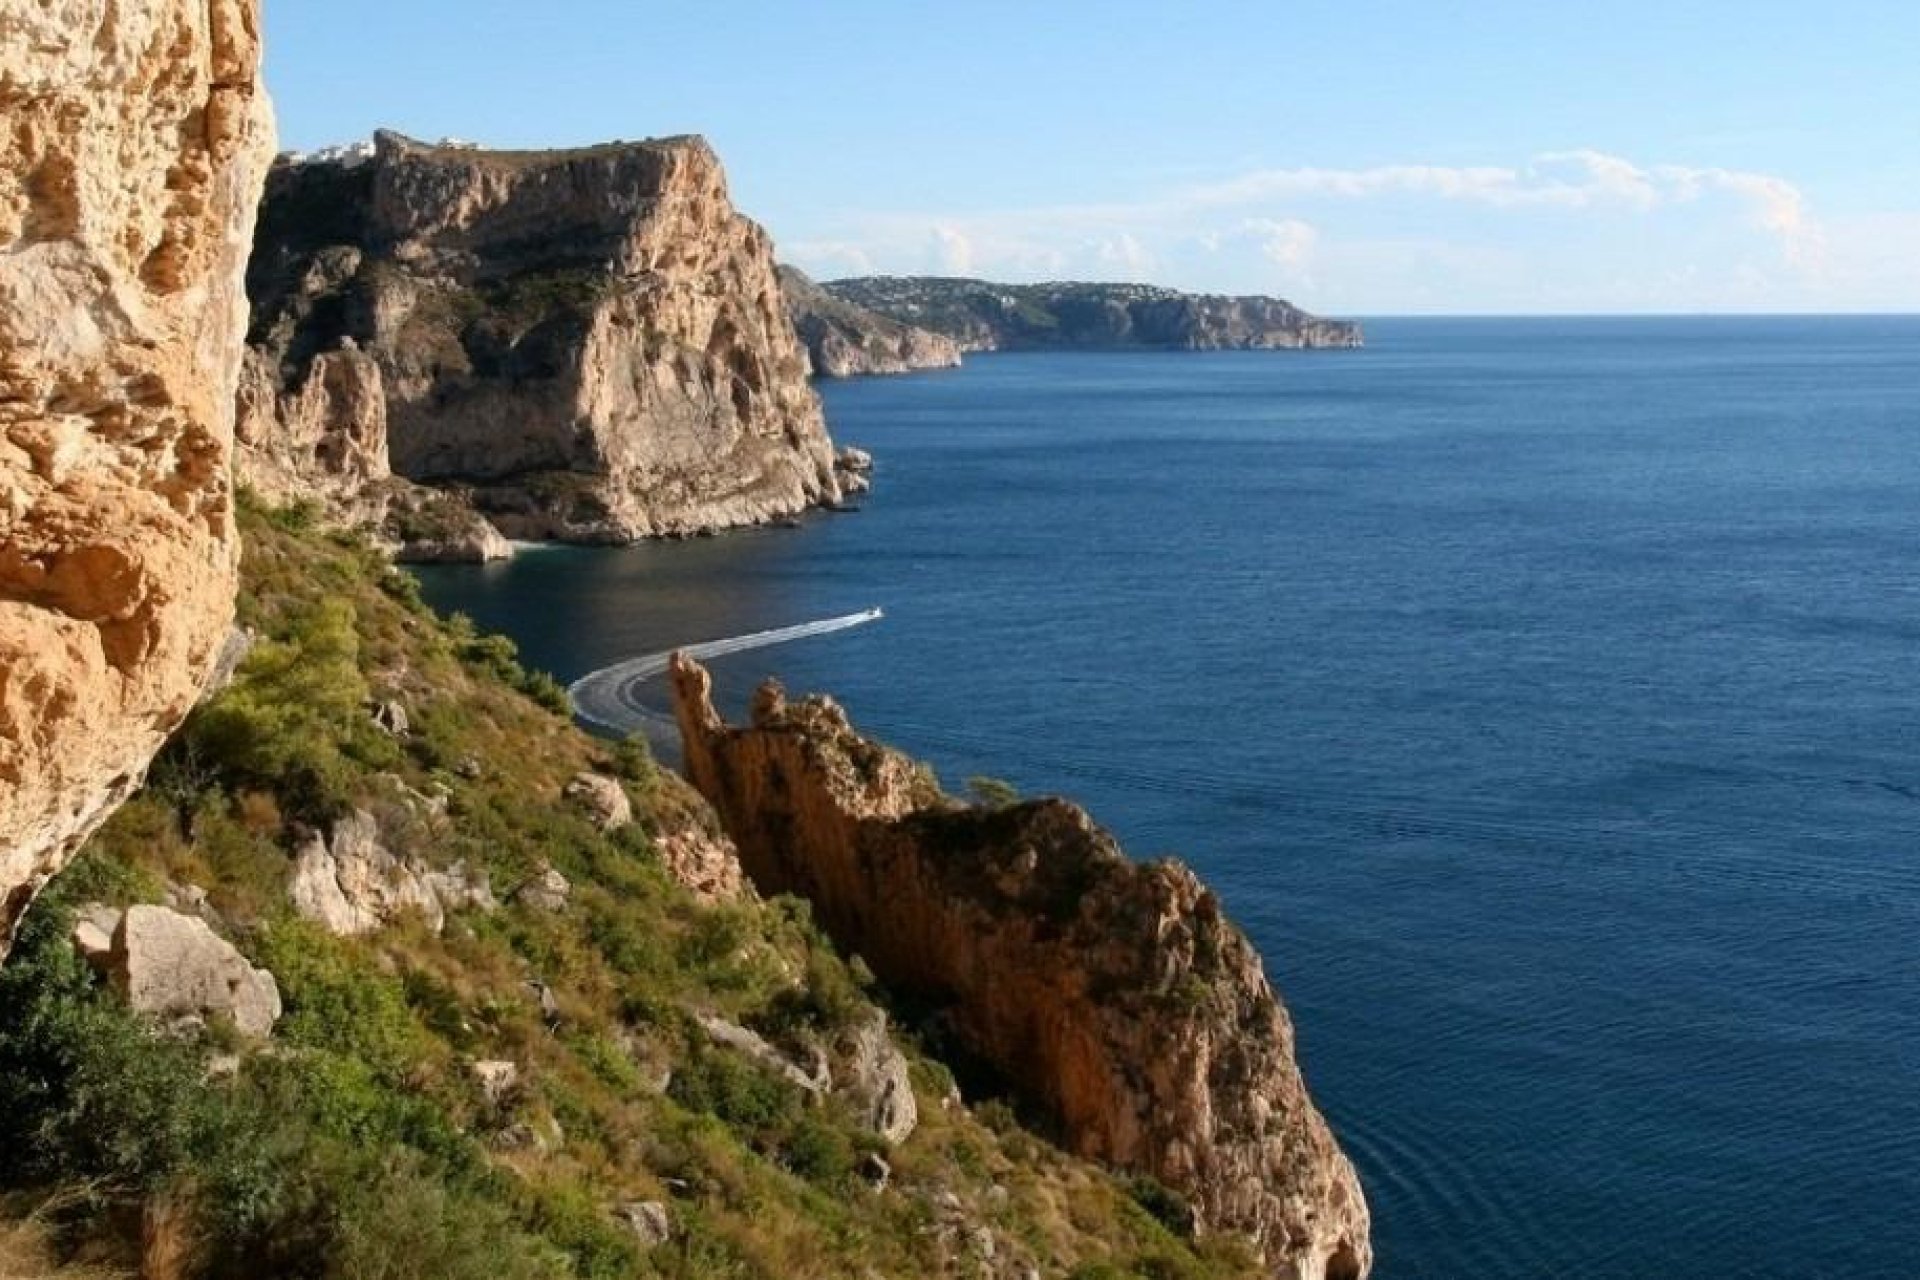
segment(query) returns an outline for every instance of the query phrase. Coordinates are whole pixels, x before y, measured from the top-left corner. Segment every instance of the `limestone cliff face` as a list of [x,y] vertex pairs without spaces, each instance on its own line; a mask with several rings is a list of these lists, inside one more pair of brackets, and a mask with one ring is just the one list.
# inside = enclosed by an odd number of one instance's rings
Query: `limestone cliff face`
[[1149,285],[1070,282],[1013,285],[961,278],[915,277],[868,277],[827,282],[819,287],[833,297],[906,324],[922,327],[952,338],[964,351],[1140,348],[1190,350],[1354,348],[1364,344],[1360,325],[1311,315],[1283,299],[1261,296],[1200,295]]
[[787,307],[797,333],[807,351],[811,371],[818,376],[835,378],[889,374],[958,366],[963,358],[959,345],[950,337],[894,320],[834,296],[797,269],[781,265],[779,275]]
[[1371,1267],[1368,1213],[1356,1176],[1310,1099],[1295,1063],[1291,1026],[1251,946],[1189,870],[1175,863],[1133,864],[1083,811],[1061,800],[1044,800],[991,811],[955,807],[913,761],[857,735],[838,706],[821,697],[789,705],[771,686],[757,699],[750,728],[731,729],[715,714],[706,671],[679,658],[672,673],[689,778],[718,810],[747,870],[761,890],[804,895],[841,946],[862,956],[891,988],[938,1004],[968,1047],[1056,1117],[1065,1144],[1077,1153],[1154,1177],[1191,1200],[1201,1230],[1244,1232],[1256,1242],[1274,1275],[1303,1280],[1355,1280]]
[[255,0],[36,0],[0,10],[0,410],[0,956],[28,902],[111,807],[132,790],[161,741],[190,707],[230,625],[236,556],[229,473],[234,391],[246,316],[242,272],[273,128],[258,81],[259,19]]
[[384,132],[368,156],[278,165],[270,176],[249,283],[256,310],[246,432],[249,475],[304,482],[329,498],[357,488],[356,470],[379,471],[382,435],[386,465],[396,477],[459,491],[510,536],[611,542],[765,522],[840,499],[830,440],[783,302],[766,233],[732,209],[719,160],[701,139],[681,138],[566,151],[513,153],[427,146]]

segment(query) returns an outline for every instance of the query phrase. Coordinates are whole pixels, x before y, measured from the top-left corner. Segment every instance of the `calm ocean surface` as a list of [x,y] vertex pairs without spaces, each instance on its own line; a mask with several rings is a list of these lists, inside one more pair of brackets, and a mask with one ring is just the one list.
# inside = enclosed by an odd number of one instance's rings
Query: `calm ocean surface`
[[1260,947],[1297,1023],[1305,1072],[1367,1184],[1382,1278],[1920,1275],[1920,319],[1373,321],[1365,352],[989,356],[951,373],[824,385],[834,436],[877,454],[877,486],[864,512],[787,529],[619,551],[539,550],[506,567],[429,572],[429,596],[517,638],[529,659],[566,679],[635,653],[884,606],[884,622],[717,661],[732,712],[762,674],[836,693],[863,727],[935,762],[952,789],[975,773],[1080,798],[1140,856],[1177,852],[1209,879]]

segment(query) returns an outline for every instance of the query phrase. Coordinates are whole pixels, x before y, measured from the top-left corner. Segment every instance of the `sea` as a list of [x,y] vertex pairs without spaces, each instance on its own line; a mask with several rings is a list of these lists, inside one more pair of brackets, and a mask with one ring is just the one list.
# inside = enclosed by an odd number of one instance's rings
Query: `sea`
[[[797,637],[712,658],[725,708],[737,715],[761,677],[836,695],[863,729],[934,763],[952,791],[981,776],[1080,800],[1139,857],[1179,856],[1208,880],[1256,943],[1294,1019],[1303,1071],[1367,1189],[1381,1278],[1920,1276],[1920,318],[1373,319],[1364,350],[1302,353],[1044,353],[981,355],[955,371],[822,384],[833,435],[876,455],[875,485],[858,510],[783,528],[622,549],[533,548],[508,565],[424,570],[429,598],[517,639],[527,660],[565,679],[677,645],[800,627]],[[877,608],[882,618],[837,630],[804,626]]]

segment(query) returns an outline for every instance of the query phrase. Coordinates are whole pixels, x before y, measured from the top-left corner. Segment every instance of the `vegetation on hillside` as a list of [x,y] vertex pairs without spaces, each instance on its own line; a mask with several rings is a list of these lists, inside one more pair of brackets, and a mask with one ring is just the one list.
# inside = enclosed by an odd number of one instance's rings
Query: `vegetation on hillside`
[[[673,882],[655,853],[654,835],[711,821],[693,793],[634,744],[608,744],[577,731],[551,678],[523,670],[509,643],[429,612],[409,579],[360,543],[316,531],[300,513],[247,510],[243,622],[256,639],[230,686],[202,705],[156,763],[150,779],[34,908],[0,983],[0,1230],[0,1255],[87,1275],[515,1280],[519,1277],[977,1275],[1204,1277],[1244,1273],[1231,1241],[1193,1247],[1177,1199],[1070,1159],[1022,1127],[1004,1104],[963,1105],[944,1066],[910,1048],[920,1127],[875,1170],[881,1144],[841,1102],[819,1099],[702,1033],[697,1015],[724,1017],[783,1045],[827,1036],[863,1017],[879,994],[861,965],[842,962],[796,900],[705,905]],[[200,891],[218,930],[278,980],[286,1008],[270,1042],[250,1045],[223,1026],[167,1033],[128,1012],[70,945],[72,919],[82,904],[176,901]],[[485,869],[502,905],[454,913],[439,934],[417,918],[356,938],[337,937],[294,914],[285,893],[293,848],[354,808],[376,813],[409,858]],[[639,820],[607,834],[561,793],[586,768],[621,778]],[[516,904],[510,891],[551,866],[573,885],[561,911]],[[664,1205],[672,1233],[651,1244],[615,1211],[638,1201]],[[472,1068],[480,1060],[515,1063],[516,1086],[493,1097]],[[397,702],[410,727],[396,736],[369,712]]]

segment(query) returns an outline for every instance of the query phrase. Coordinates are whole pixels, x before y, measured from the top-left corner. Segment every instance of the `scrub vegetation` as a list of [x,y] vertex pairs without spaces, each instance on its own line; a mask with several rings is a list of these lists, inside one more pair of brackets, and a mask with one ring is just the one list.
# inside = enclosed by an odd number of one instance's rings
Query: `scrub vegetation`
[[[411,580],[362,543],[317,530],[306,516],[247,506],[242,622],[255,639],[231,683],[199,708],[156,763],[149,780],[33,908],[0,987],[0,1271],[7,1275],[366,1278],[999,1276],[1206,1277],[1246,1273],[1232,1242],[1192,1243],[1183,1209],[1153,1185],[1123,1181],[1057,1150],[999,1102],[963,1103],[949,1071],[903,1032],[921,1122],[908,1140],[887,1150],[844,1102],[818,1097],[703,1031],[700,1018],[723,1018],[783,1047],[830,1041],[885,999],[862,964],[838,956],[796,899],[705,904],[674,882],[655,853],[658,834],[712,822],[697,797],[638,744],[602,742],[575,729],[551,678],[524,670],[509,643],[429,612]],[[129,1012],[69,941],[82,905],[198,900],[204,917],[279,984],[285,1010],[269,1042],[246,1042],[226,1026],[166,1030]],[[500,905],[452,912],[440,932],[413,917],[356,937],[338,937],[293,913],[286,890],[294,849],[352,810],[377,814],[399,851],[429,866],[484,869]],[[637,820],[607,833],[561,791],[583,769],[620,779]],[[562,909],[535,908],[512,892],[551,868],[572,885]],[[620,1211],[640,1203],[664,1210],[665,1239],[652,1239]],[[488,1089],[476,1062],[514,1063],[512,1086]],[[376,722],[372,708],[403,707],[406,732]]]

